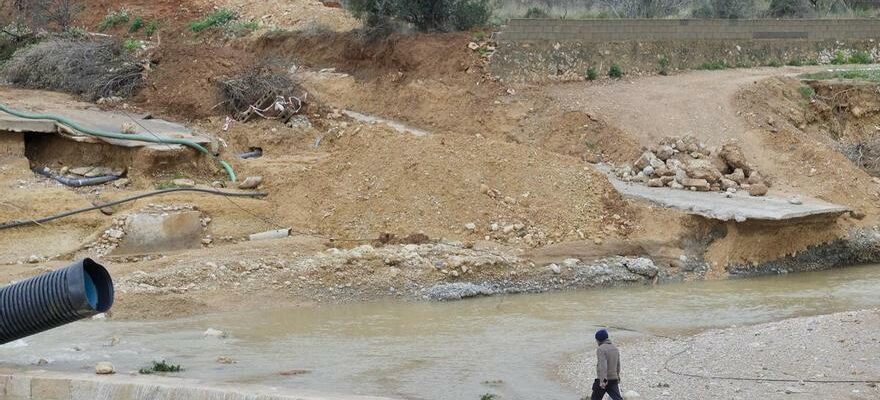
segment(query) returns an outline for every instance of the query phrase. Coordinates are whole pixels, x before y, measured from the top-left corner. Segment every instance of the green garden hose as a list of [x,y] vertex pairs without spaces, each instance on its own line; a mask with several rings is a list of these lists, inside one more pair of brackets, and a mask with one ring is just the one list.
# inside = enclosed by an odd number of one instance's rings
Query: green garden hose
[[0,110],[11,115],[21,118],[36,120],[51,120],[83,134],[98,137],[154,143],[183,145],[192,148],[217,160],[217,161],[225,171],[232,182],[236,182],[236,176],[231,166],[226,162],[217,158],[201,145],[190,140],[182,139],[168,138],[138,134],[127,134],[103,131],[86,128],[73,121],[61,116],[46,114],[31,114],[11,109],[0,103]]

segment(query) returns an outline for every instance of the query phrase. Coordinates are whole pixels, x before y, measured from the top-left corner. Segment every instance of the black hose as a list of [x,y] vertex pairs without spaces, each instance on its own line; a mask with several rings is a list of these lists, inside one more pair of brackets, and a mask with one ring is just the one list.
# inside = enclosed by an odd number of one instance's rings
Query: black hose
[[0,230],[8,229],[16,227],[32,225],[38,225],[59,219],[82,213],[129,202],[148,197],[177,192],[192,192],[223,196],[228,197],[244,197],[257,198],[267,196],[267,193],[246,193],[226,192],[207,189],[193,188],[174,188],[146,193],[116,201],[100,205],[66,212],[34,220],[16,221],[7,222],[0,225]]
[[99,185],[120,179],[120,176],[113,175],[109,175],[87,178],[75,179],[55,174],[52,171],[45,167],[33,167],[32,170],[36,173],[50,178],[70,187],[79,187]]
[[263,153],[262,149],[257,148],[251,151],[239,154],[240,159],[250,159],[262,157]]
[[112,279],[104,267],[90,259],[86,258],[70,266],[23,281],[0,289],[0,345],[107,311],[113,305],[114,293]]

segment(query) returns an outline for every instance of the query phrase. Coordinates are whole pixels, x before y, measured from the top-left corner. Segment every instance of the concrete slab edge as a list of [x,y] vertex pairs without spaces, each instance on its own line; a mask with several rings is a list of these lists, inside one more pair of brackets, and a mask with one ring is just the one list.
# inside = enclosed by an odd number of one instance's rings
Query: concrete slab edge
[[122,400],[175,400],[179,399],[210,400],[216,399],[229,400],[392,400],[388,398],[350,395],[330,394],[252,385],[209,385],[195,380],[149,376],[75,374],[44,371],[29,371],[25,372],[0,372],[0,400],[101,400],[105,399]]

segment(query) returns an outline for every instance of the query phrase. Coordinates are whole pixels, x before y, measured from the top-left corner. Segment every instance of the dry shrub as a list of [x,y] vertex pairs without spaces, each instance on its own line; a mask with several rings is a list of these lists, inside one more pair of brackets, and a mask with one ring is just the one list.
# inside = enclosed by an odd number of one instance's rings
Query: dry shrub
[[[234,77],[219,82],[222,100],[225,111],[244,121],[248,120],[253,114],[254,109],[261,110],[267,110],[270,115],[286,121],[303,106],[304,98],[304,93],[286,72],[277,71],[265,66],[247,70]],[[291,107],[284,106],[288,112],[278,112],[273,106],[279,100],[293,100]],[[267,116],[265,111],[262,116]]]
[[17,51],[5,65],[2,72],[4,78],[12,84],[30,88],[56,90],[81,95],[93,101],[103,97],[131,97],[143,84],[143,76],[144,66],[128,55],[119,43],[108,40],[59,39],[51,39]]
[[874,176],[880,176],[880,136],[875,136],[860,142],[848,144],[842,144],[840,149],[843,154],[857,165],[865,170],[870,174]]

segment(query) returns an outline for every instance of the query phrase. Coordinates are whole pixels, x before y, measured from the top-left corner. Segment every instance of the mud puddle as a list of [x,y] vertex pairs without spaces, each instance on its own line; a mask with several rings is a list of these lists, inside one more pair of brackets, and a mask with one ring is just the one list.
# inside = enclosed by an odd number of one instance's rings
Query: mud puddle
[[[509,399],[573,399],[581,396],[562,384],[552,371],[571,354],[593,348],[591,333],[600,325],[623,327],[633,331],[612,330],[618,342],[637,340],[645,334],[683,335],[711,328],[766,322],[790,317],[821,314],[880,306],[875,287],[880,286],[880,264],[829,271],[750,279],[530,295],[503,296],[448,303],[373,303],[285,309],[247,313],[225,313],[173,321],[149,322],[90,321],[77,323],[0,347],[0,361],[26,367],[44,359],[50,362],[41,369],[92,372],[96,361],[111,360],[120,374],[136,370],[154,360],[167,360],[185,367],[180,376],[211,381],[254,383],[340,393],[366,394],[415,399],[478,399],[483,393],[495,393]],[[209,327],[229,332],[226,340],[202,336]],[[220,364],[217,357],[231,357],[235,364]]]

